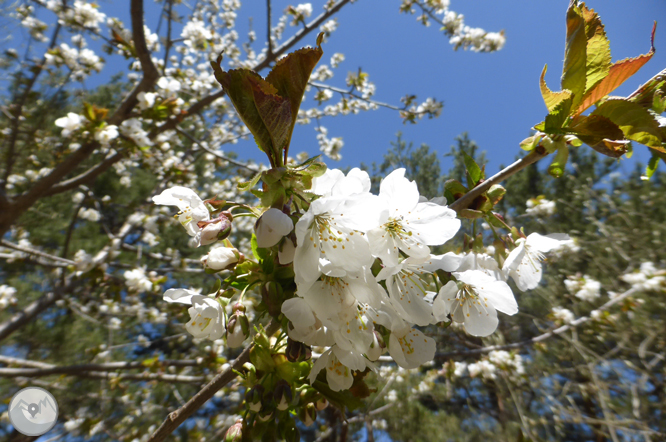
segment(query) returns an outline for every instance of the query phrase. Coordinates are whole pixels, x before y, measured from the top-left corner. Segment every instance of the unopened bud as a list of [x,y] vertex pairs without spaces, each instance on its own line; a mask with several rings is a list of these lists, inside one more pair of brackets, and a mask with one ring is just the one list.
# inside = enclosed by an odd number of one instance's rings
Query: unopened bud
[[288,409],[292,401],[293,397],[291,388],[287,382],[283,380],[279,380],[274,391],[274,397],[276,404],[277,409],[281,411]]
[[326,398],[322,396],[314,403],[317,411],[321,411],[328,407],[329,403]]
[[315,407],[313,403],[309,403],[304,407],[300,411],[299,417],[305,426],[310,426],[316,421],[317,415]]
[[249,322],[247,317],[243,311],[237,310],[230,318],[227,327],[227,345],[231,348],[236,348],[241,346],[244,341],[249,335]]
[[245,395],[245,399],[248,409],[254,412],[257,412],[261,409],[263,401],[263,397],[265,389],[262,385],[256,385],[247,391]]
[[243,419],[238,419],[235,424],[232,425],[227,431],[224,438],[224,442],[241,442],[243,435]]
[[240,260],[242,256],[237,249],[226,247],[217,247],[210,251],[201,261],[205,267],[215,270],[224,270],[233,268]]
[[287,342],[287,346],[285,352],[287,358],[291,363],[306,361],[310,359],[312,354],[310,346],[300,342],[288,338]]

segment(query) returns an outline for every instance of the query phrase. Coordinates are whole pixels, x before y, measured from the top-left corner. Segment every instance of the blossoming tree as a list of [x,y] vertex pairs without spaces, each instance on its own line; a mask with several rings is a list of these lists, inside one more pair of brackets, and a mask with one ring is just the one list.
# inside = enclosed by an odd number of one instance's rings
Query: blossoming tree
[[[567,36],[561,91],[555,92],[539,79],[548,115],[520,145],[528,154],[491,177],[470,150],[457,152],[465,174],[446,181],[438,195],[422,195],[408,168],[397,168],[380,177],[355,167],[347,172],[329,168],[319,159],[290,155],[290,140],[299,123],[386,106],[396,109],[407,123],[438,114],[442,105],[429,98],[419,105],[409,98],[401,108],[373,101],[374,86],[363,72],[348,77],[349,90],[340,90],[326,84],[343,55],[333,54],[329,65],[320,65],[328,37],[337,27],[331,18],[351,1],[327,1],[315,19],[311,3],[287,7],[274,26],[270,0],[266,3],[268,39],[259,54],[252,49],[253,31],[242,45],[234,28],[238,0],[196,2],[178,38],[171,34],[180,4],[164,1],[165,41],[145,26],[142,0],[132,0],[130,28],[90,4],[77,0],[73,3],[52,1],[21,5],[14,14],[35,41],[49,44],[37,63],[8,50],[4,63],[14,76],[3,122],[3,166],[0,184],[0,228],[4,274],[0,291],[2,356],[0,374],[13,392],[23,380],[70,374],[91,383],[64,387],[57,381],[43,381],[53,390],[71,387],[82,393],[95,389],[95,411],[76,405],[77,395],[68,395],[62,406],[62,434],[86,431],[89,438],[164,441],[172,434],[230,440],[301,440],[315,421],[327,419],[329,433],[360,416],[369,441],[373,436],[372,418],[382,407],[353,416],[347,414],[390,396],[389,384],[431,366],[448,384],[466,375],[491,384],[503,376],[520,419],[519,431],[531,439],[540,433],[524,414],[510,385],[526,373],[523,358],[516,350],[569,332],[586,323],[607,321],[606,310],[631,300],[638,291],[663,291],[664,273],[648,260],[620,279],[631,287],[582,317],[559,305],[546,314],[554,327],[516,342],[492,341],[509,333],[500,324],[521,310],[515,297],[540,288],[545,258],[575,252],[579,246],[566,233],[524,231],[501,182],[550,155],[549,175],[561,178],[583,144],[612,159],[629,154],[632,142],[645,145],[653,155],[644,176],[650,179],[666,154],[664,74],[660,73],[628,97],[608,96],[652,57],[654,47],[647,54],[613,63],[603,25],[594,10],[573,0],[566,12]],[[442,0],[403,0],[402,12],[421,11],[420,22],[437,21],[452,45],[480,52],[502,49],[504,34],[471,28]],[[67,98],[67,86],[103,69],[104,60],[87,47],[87,38],[103,38],[108,54],[131,61],[127,83],[115,81],[79,101]],[[591,275],[568,272],[560,282],[574,299],[590,303],[599,299],[602,285]],[[266,158],[267,165],[240,162],[220,148],[250,134]],[[528,200],[526,216],[552,216],[558,206],[541,193]],[[317,138],[324,155],[336,159],[343,144],[319,125]],[[595,433],[619,437],[601,391],[602,424],[595,423]],[[473,348],[443,353],[447,333],[459,340],[474,339]],[[304,92],[315,89],[318,106],[301,110]],[[51,25],[37,18],[37,10],[55,14]],[[473,363],[455,359],[455,355],[481,357]],[[202,429],[194,418],[213,415]],[[289,24],[297,28],[288,39],[282,38]],[[54,224],[45,230],[43,220],[52,214]],[[57,358],[67,346],[67,365]],[[315,44],[288,53],[303,41]],[[75,340],[90,332],[83,348]],[[119,414],[120,406],[136,410]],[[340,101],[326,105],[336,93]]]

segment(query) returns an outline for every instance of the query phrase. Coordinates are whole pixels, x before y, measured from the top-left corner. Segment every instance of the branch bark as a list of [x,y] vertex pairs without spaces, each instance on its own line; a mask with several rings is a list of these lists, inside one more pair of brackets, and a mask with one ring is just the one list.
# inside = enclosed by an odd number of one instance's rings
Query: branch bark
[[488,190],[495,184],[497,184],[548,155],[546,151],[540,147],[537,148],[524,157],[518,160],[498,173],[479,184],[449,206],[453,210],[459,212],[464,209],[468,208],[475,198],[479,196]]
[[[196,394],[184,405],[177,410],[169,414],[162,424],[150,437],[146,442],[159,442],[164,440],[189,417],[194,413],[220,389],[236,377],[235,371],[240,371],[244,363],[249,362],[250,352],[254,344],[250,344],[229,367],[217,375]],[[266,328],[266,332],[269,336],[275,333],[280,327],[280,324],[273,320]]]

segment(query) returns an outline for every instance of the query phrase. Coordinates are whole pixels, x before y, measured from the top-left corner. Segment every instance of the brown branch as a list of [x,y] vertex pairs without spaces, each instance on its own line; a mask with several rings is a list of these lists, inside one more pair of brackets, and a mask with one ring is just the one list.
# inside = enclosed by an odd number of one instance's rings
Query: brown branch
[[[4,174],[0,183],[0,189],[4,195],[7,180],[11,172],[13,166],[15,149],[18,138],[19,127],[25,103],[38,78],[43,70],[46,63],[46,53],[40,63],[35,66],[33,70],[34,74],[27,83],[21,96],[17,98],[13,104],[13,113],[11,133],[8,142],[9,144],[5,151],[6,163]],[[54,49],[61,27],[59,22],[55,28],[49,44],[49,49]],[[17,94],[20,86],[20,74],[17,83]],[[0,233],[0,237],[4,236]]]
[[120,152],[108,157],[98,164],[77,176],[54,185],[44,192],[42,196],[49,196],[67,191],[77,187],[83,184],[88,184],[95,180],[99,175],[107,170],[115,163],[122,159],[125,155],[121,152]]
[[1,324],[0,325],[0,342],[27,323],[62,297],[62,295],[65,290],[70,291],[72,287],[68,286],[61,290],[57,290],[45,294],[38,299],[34,301],[23,310],[12,317],[7,321]]
[[449,206],[449,208],[458,212],[469,207],[473,200],[491,188],[493,184],[497,184],[548,155],[544,149],[539,146],[524,157],[518,160],[498,173],[479,184]]
[[[80,285],[82,281],[72,281],[69,285],[64,285],[51,292],[47,293],[31,303],[23,310],[14,315],[14,316],[0,325],[0,343],[14,332],[26,324],[61,298],[64,293],[71,293],[76,286]],[[110,243],[97,253],[93,259],[93,268],[104,262],[111,253],[120,247],[124,238],[132,228],[131,224],[126,222],[120,229],[118,234],[114,237],[110,239]],[[60,260],[63,258],[56,257]]]
[[271,32],[272,30],[272,9],[271,0],[266,0],[267,20],[267,54],[266,58],[271,58],[273,55],[273,49]]
[[[220,389],[236,377],[235,371],[241,371],[244,363],[249,362],[249,357],[253,344],[251,344],[234,360],[229,367],[217,375],[187,402],[187,403],[177,410],[169,414],[165,421],[151,436],[147,442],[156,442],[165,440],[174,430],[196,411],[206,402]],[[266,332],[269,336],[275,333],[280,327],[279,322],[273,321],[266,327]]]
[[67,265],[75,265],[76,263],[71,260],[57,256],[49,254],[36,250],[17,245],[5,240],[0,240],[0,245],[11,249],[19,251],[26,254],[33,255],[54,261],[63,263]]
[[141,92],[145,92],[151,90],[156,82],[160,75],[152,61],[151,55],[146,43],[144,31],[144,21],[143,0],[131,0],[130,12],[134,45],[143,73],[143,77],[137,86],[134,88],[108,120],[108,124],[118,124],[124,120],[137,103],[137,95]]
[[182,383],[191,383],[200,384],[207,379],[203,376],[175,375],[170,374],[154,373],[128,374],[115,374],[112,370],[92,372],[91,371],[67,372],[58,371],[58,366],[53,369],[19,368],[0,368],[0,377],[11,378],[21,377],[26,378],[42,377],[56,374],[61,375],[68,375],[85,378],[102,379],[108,380],[112,379],[131,380],[146,381],[153,380],[165,382]]
[[[499,350],[509,350],[523,347],[533,345],[558,335],[575,328],[590,321],[591,317],[583,316],[562,326],[526,340],[509,344],[488,346],[476,349],[456,351],[444,353],[439,353],[435,355],[435,359],[441,360],[459,356],[467,356],[483,354]],[[610,300],[594,310],[603,311],[620,302],[639,291],[639,288],[632,288]]]

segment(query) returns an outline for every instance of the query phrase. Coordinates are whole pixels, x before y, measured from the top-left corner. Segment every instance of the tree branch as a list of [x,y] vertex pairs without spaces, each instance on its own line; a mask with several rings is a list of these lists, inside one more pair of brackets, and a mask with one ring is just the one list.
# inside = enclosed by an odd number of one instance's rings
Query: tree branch
[[[165,440],[174,430],[196,411],[220,389],[236,377],[235,371],[241,371],[244,363],[249,362],[250,352],[254,344],[251,344],[239,355],[229,367],[217,375],[196,394],[183,406],[177,410],[169,414],[165,421],[150,437],[146,442],[157,442]],[[269,336],[275,333],[280,327],[279,322],[273,321],[266,327],[266,332]]]
[[[577,327],[591,320],[590,317],[583,316],[560,327],[526,340],[514,343],[490,346],[471,350],[465,350],[442,353],[435,354],[435,359],[448,359],[459,356],[468,356],[488,353],[492,351],[514,349],[532,345],[543,341]],[[639,291],[639,288],[632,288],[610,300],[595,310],[603,311],[620,302]]]
[[476,197],[489,190],[491,186],[504,180],[530,165],[547,156],[548,154],[543,148],[538,147],[524,157],[518,160],[498,173],[479,184],[449,206],[449,208],[458,212],[469,207]]
[[109,124],[118,124],[124,120],[137,103],[137,95],[141,92],[145,92],[151,90],[160,75],[152,61],[150,52],[147,47],[144,30],[144,21],[143,0],[131,0],[131,5],[130,9],[133,39],[135,48],[143,73],[143,77],[137,86],[134,88],[108,120]]

